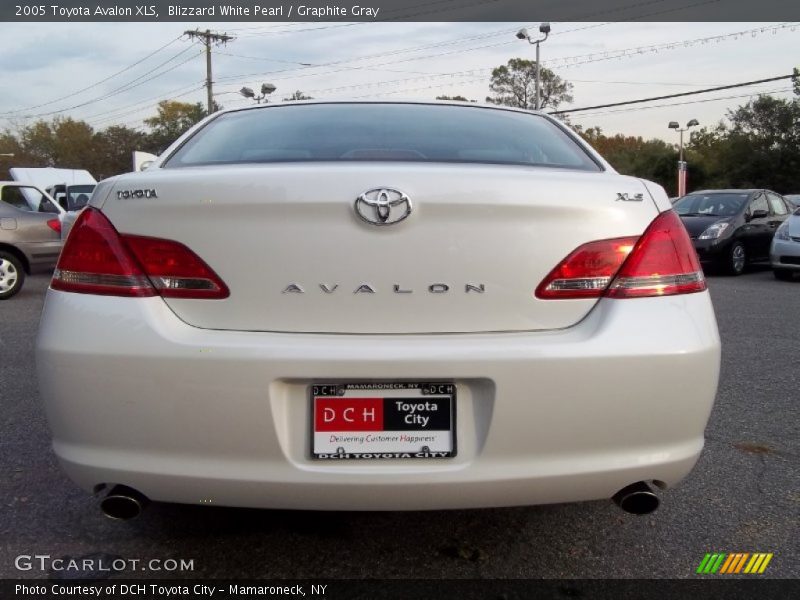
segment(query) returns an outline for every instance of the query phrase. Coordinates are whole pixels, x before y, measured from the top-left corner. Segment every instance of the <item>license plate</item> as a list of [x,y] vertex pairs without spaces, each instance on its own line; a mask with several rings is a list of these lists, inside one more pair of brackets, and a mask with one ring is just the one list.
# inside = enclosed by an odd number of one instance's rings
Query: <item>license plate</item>
[[374,383],[317,384],[310,386],[312,417],[312,458],[325,460],[382,459],[422,459],[449,458],[456,455],[455,417],[456,403],[456,385],[448,382],[386,382]]

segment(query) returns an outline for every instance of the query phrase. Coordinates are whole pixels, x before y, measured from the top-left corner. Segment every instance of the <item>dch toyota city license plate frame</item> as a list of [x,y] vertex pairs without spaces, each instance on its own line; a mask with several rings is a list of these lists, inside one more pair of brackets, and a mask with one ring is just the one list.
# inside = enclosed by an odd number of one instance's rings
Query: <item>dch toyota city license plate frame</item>
[[446,459],[455,457],[457,452],[456,419],[456,384],[451,381],[384,381],[374,382],[319,383],[309,385],[310,407],[310,449],[312,458],[319,460]]

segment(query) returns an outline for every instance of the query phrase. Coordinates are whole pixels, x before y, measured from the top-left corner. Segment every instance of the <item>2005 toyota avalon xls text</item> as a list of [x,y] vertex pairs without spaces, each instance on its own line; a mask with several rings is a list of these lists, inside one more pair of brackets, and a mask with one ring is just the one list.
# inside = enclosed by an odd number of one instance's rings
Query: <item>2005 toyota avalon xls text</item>
[[624,509],[644,514],[657,506],[656,488],[668,488],[686,476],[698,459],[718,382],[720,343],[710,296],[690,239],[661,186],[619,174],[575,134],[547,115],[489,106],[403,102],[311,102],[218,111],[187,132],[146,171],[102,181],[72,228],[51,283],[38,336],[38,375],[58,458],[73,481],[101,496],[105,513],[118,517],[135,516],[146,499],[184,503],[305,509],[386,510],[524,505],[615,497]]

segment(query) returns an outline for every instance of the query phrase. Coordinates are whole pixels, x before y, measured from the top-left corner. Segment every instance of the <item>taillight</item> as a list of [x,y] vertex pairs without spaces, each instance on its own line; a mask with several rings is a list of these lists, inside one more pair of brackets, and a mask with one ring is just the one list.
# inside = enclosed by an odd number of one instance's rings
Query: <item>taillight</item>
[[131,251],[158,292],[162,297],[179,298],[194,298],[219,299],[228,297],[229,293],[227,286],[208,265],[186,246],[178,242],[156,238],[128,235],[123,235],[122,238],[127,248]]
[[96,209],[86,208],[81,213],[72,228],[59,260],[51,285],[53,289],[80,293],[137,297],[156,296],[186,298],[226,298],[229,294],[228,288],[207,264],[184,245],[175,241],[131,235],[120,235],[104,215]]
[[640,238],[630,237],[590,242],[579,247],[563,260],[537,287],[536,297],[542,299],[567,299],[608,297],[615,298],[626,298],[669,295],[697,292],[706,289],[705,280],[695,251],[684,227],[677,215],[672,211],[665,211],[655,219]]
[[62,229],[62,225],[60,220],[57,218],[46,220],[46,224],[54,231],[61,234]]
[[536,291],[536,297],[543,299],[595,298],[602,296],[614,276],[635,245],[638,237],[628,237],[590,242],[580,246],[569,255],[541,282]]
[[124,246],[119,235],[111,223],[98,210],[86,208],[74,223],[61,254],[51,284],[52,289],[81,293],[140,297],[157,295],[155,290],[142,270]]
[[680,219],[674,211],[670,210],[660,214],[648,228],[638,242],[607,291],[606,296],[613,298],[628,298],[672,295],[698,292],[706,289],[705,278],[696,253],[688,234]]

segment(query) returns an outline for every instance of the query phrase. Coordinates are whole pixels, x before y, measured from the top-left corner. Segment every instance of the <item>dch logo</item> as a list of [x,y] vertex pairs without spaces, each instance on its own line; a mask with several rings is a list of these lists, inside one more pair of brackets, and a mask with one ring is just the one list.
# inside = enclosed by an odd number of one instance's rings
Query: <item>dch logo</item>
[[[360,416],[361,422],[365,423],[369,422],[373,424],[376,420],[376,412],[374,407],[362,407]],[[351,406],[343,409],[341,412],[341,419],[348,423],[354,423],[358,421],[354,417],[357,409]],[[335,409],[331,407],[324,407],[323,412],[323,422],[327,423],[331,423],[335,421],[337,417],[337,413]]]
[[315,398],[315,431],[379,431],[383,429],[384,420],[383,399],[379,398],[340,398],[319,397]]

